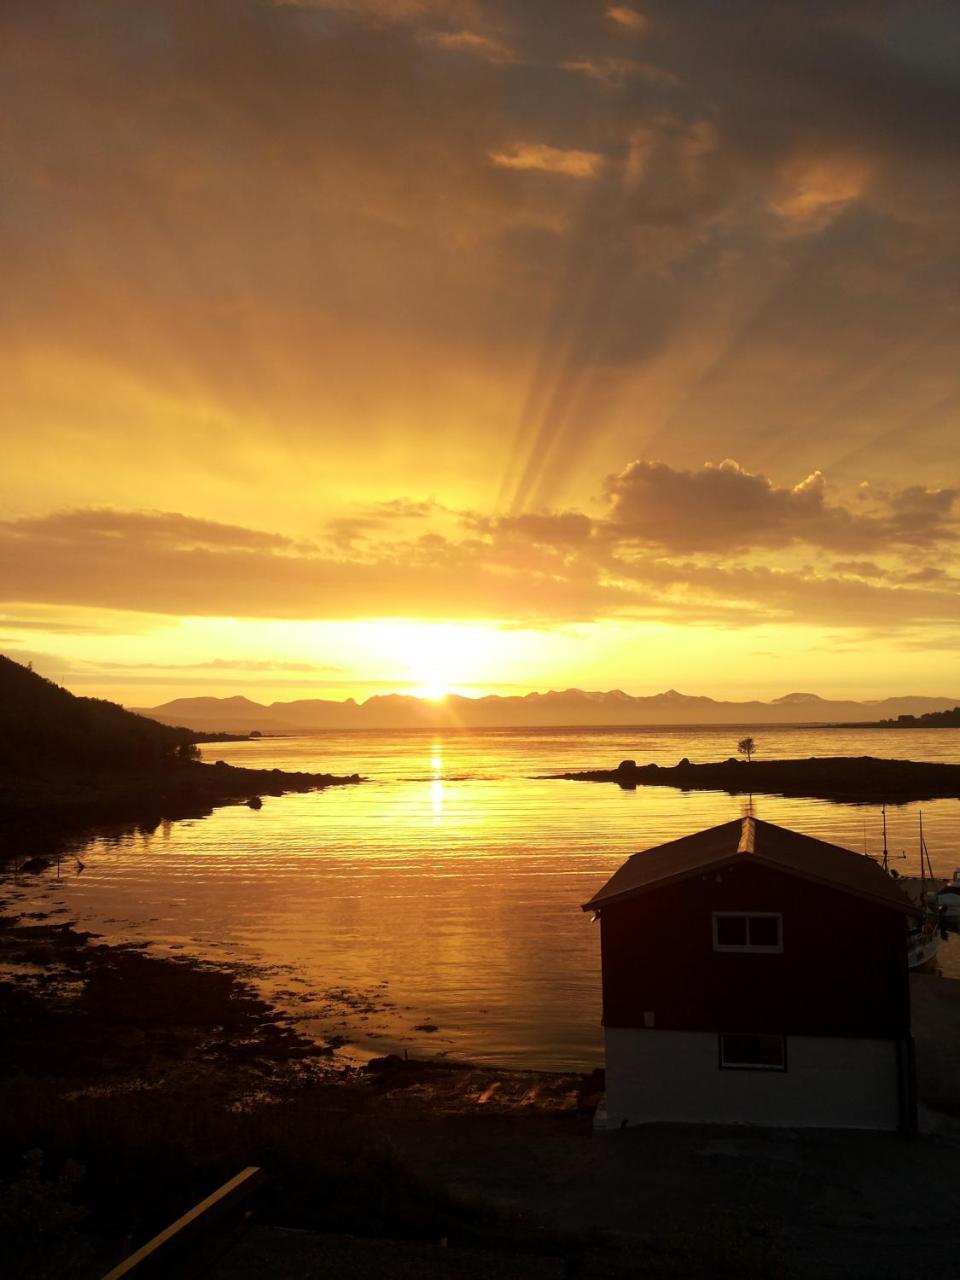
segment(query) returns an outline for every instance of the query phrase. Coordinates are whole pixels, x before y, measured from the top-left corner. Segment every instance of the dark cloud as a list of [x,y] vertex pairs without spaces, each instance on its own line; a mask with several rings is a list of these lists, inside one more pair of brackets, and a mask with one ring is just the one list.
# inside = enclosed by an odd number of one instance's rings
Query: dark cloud
[[887,496],[885,505],[867,512],[828,502],[825,479],[818,470],[788,489],[776,485],[763,475],[750,473],[729,458],[717,466],[708,464],[696,471],[676,469],[662,463],[636,461],[607,481],[606,492],[611,504],[610,517],[616,536],[683,551],[718,552],[782,547],[798,543],[838,550],[868,549],[889,550],[900,545],[927,546],[956,539],[957,526],[949,520],[955,495],[952,491],[930,491],[917,486]]
[[541,512],[508,517],[487,517],[470,514],[464,520],[467,527],[503,540],[519,539],[543,546],[558,548],[584,546],[590,539],[594,522],[585,514],[578,512]]

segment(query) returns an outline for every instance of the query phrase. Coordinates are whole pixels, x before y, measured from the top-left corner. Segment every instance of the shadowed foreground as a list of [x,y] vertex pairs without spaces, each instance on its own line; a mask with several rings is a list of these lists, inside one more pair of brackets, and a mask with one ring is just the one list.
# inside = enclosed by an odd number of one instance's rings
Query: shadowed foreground
[[104,945],[63,925],[0,921],[0,1016],[7,1031],[0,1054],[0,1230],[6,1243],[5,1275],[94,1279],[245,1166],[260,1165],[268,1177],[245,1226],[208,1240],[178,1275],[196,1274],[198,1256],[210,1276],[446,1276],[834,1278],[939,1274],[953,1247],[960,1104],[957,1028],[960,1022],[960,983],[927,975],[913,978],[921,1081],[928,1135],[912,1142],[894,1135],[651,1128],[593,1137],[588,1082],[583,1077],[391,1058],[361,1070],[339,1067],[333,1046],[313,1044],[259,998],[235,971]]

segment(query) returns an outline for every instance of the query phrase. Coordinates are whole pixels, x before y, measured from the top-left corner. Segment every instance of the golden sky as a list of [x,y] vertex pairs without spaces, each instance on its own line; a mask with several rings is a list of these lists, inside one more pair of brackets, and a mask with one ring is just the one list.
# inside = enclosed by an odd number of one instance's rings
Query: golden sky
[[0,9],[0,146],[2,150],[0,337],[0,648],[74,688],[145,706],[184,693],[351,697],[391,688],[523,691],[560,685],[766,697],[805,687],[827,694],[957,693],[958,371],[960,16],[949,3],[860,0],[670,0],[637,6],[560,0],[7,0]]

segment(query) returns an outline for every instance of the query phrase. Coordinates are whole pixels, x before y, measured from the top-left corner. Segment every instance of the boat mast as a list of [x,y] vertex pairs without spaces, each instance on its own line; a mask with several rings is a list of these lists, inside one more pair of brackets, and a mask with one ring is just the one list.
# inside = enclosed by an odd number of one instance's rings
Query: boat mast
[[[922,814],[921,810],[920,817],[920,833],[921,855],[921,875],[922,879],[925,877],[930,879],[932,884],[935,879],[928,850],[923,832]],[[924,872],[924,865],[926,869]]]
[[923,827],[922,810],[919,811],[920,863],[921,895],[921,903],[925,905],[926,901],[925,874],[925,848],[923,832]]
[[883,834],[883,850],[882,867],[885,872],[889,870],[889,862],[887,836],[887,829],[885,803],[884,801],[882,808]]

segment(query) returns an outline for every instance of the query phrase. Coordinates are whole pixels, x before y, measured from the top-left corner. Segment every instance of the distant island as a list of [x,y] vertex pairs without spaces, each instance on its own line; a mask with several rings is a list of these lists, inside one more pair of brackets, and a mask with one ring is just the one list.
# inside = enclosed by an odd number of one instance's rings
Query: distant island
[[363,701],[310,699],[262,704],[241,696],[180,698],[155,707],[137,709],[139,714],[168,725],[186,726],[196,731],[295,733],[336,729],[415,729],[577,727],[793,724],[823,725],[840,721],[865,723],[882,717],[921,716],[954,708],[960,699],[953,697],[900,696],[865,702],[825,699],[813,693],[794,692],[769,701],[721,701],[705,696],[687,695],[672,689],[652,696],[634,696],[619,690],[592,692],[574,689],[508,696],[492,695],[474,698],[451,694],[437,701],[403,694],[376,695]]
[[903,729],[920,728],[960,728],[960,705],[949,710],[933,711],[918,716],[910,714],[902,714],[893,719],[881,720],[862,727]]
[[0,859],[57,851],[72,840],[82,839],[96,826],[119,824],[151,829],[163,820],[206,815],[217,804],[259,802],[259,797],[360,781],[358,777],[235,768],[221,762],[211,765],[198,762],[197,730],[180,726],[166,726],[107,701],[77,696],[0,654]]
[[884,759],[865,757],[816,757],[790,760],[748,761],[736,759],[696,764],[684,759],[674,766],[642,765],[626,759],[613,769],[568,772],[548,776],[558,780],[613,783],[630,791],[638,786],[668,786],[687,791],[698,790],[724,791],[730,794],[772,794],[814,798],[854,804],[879,803],[904,804],[933,798],[960,798],[960,764]]

